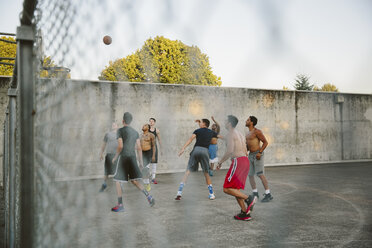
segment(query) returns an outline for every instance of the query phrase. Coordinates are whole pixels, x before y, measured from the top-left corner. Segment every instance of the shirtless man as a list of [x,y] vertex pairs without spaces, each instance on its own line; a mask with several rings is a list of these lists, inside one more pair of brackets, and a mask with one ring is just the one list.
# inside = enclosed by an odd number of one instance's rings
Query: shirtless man
[[[214,137],[213,137],[209,146],[210,167],[209,174],[211,176],[213,176],[214,164],[218,162],[218,158],[217,154],[218,148],[217,142],[218,138]],[[212,131],[216,132],[218,136],[220,132],[220,126],[214,118],[213,115],[211,118],[213,121],[214,122],[211,127]]]
[[[255,128],[258,120],[255,116],[250,116],[246,122],[246,127],[249,127],[249,132],[246,136],[247,148],[249,151],[249,158],[250,164],[249,179],[253,192],[253,196],[259,197],[254,176],[255,174],[260,178],[265,189],[265,193],[262,202],[268,202],[272,200],[273,196],[271,195],[267,180],[264,174],[264,154],[263,152],[268,145],[267,141],[261,130]],[[260,144],[262,141],[262,147]]]
[[142,128],[143,133],[140,139],[141,146],[142,150],[143,163],[144,167],[142,171],[143,177],[143,182],[146,190],[149,192],[151,189],[149,178],[150,174],[149,168],[151,164],[155,161],[155,154],[156,150],[155,141],[155,135],[149,132],[150,126],[149,124],[144,124]]
[[[217,169],[220,169],[223,162],[230,158],[231,158],[232,162],[230,168],[227,173],[225,179],[224,183],[223,188],[224,193],[231,195],[235,197],[241,209],[240,213],[234,216],[235,219],[247,221],[251,220],[250,214],[257,199],[255,196],[248,196],[239,190],[244,189],[246,180],[248,175],[250,165],[247,156],[247,152],[245,140],[243,135],[235,129],[238,122],[238,120],[234,115],[229,115],[225,124],[225,126],[228,131],[227,138],[226,136],[227,144],[227,148],[225,153],[219,163],[218,161]],[[246,207],[245,202],[247,205]]]
[[[155,156],[155,160],[151,162],[152,168],[152,181],[150,181],[154,184],[156,184],[158,183],[156,179],[155,180],[156,175],[156,171],[158,160],[158,152],[161,147],[161,144],[160,133],[159,129],[155,127],[156,121],[156,119],[154,118],[150,118],[149,121],[150,125],[150,129],[149,132],[155,135],[155,143],[156,149]],[[159,143],[159,150],[157,144],[157,143]]]

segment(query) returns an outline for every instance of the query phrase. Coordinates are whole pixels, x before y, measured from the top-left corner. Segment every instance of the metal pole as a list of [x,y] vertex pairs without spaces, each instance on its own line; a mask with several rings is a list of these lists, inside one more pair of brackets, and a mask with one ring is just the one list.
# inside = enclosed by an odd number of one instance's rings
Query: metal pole
[[11,248],[15,247],[15,207],[16,209],[15,202],[15,178],[16,158],[15,154],[16,150],[16,95],[17,97],[16,89],[11,88],[8,90],[9,102],[9,228],[8,239],[9,247]]
[[18,80],[20,103],[19,109],[20,113],[19,131],[20,135],[20,182],[21,180],[20,189],[20,247],[33,247],[34,215],[33,217],[34,204],[33,198],[34,194],[34,149],[33,126],[34,104],[34,85],[33,62],[33,52],[34,28],[30,25],[23,25],[17,28],[17,46]]
[[3,151],[3,186],[4,190],[5,210],[5,231],[4,236],[3,247],[8,247],[9,245],[9,240],[8,236],[9,230],[9,105],[6,111],[6,115],[4,125],[4,133],[3,140],[4,144]]

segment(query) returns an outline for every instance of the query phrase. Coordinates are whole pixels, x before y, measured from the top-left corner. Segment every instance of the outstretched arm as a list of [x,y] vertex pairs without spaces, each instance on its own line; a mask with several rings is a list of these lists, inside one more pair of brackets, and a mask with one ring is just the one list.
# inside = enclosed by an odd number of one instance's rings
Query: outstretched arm
[[185,144],[181,150],[178,155],[181,156],[184,152],[185,148],[193,141],[194,138],[195,140],[196,136],[194,133]]
[[220,127],[219,123],[215,120],[213,116],[211,118],[216,125],[217,127],[217,134],[221,133],[220,132]]
[[151,138],[152,152],[153,150],[152,158],[152,162],[156,161],[155,160],[156,149],[155,140],[155,136],[153,135],[152,134]]
[[222,165],[222,163],[232,156],[233,155],[234,147],[233,136],[231,135],[230,134],[227,138],[227,146],[226,151],[221,160],[218,162],[217,169],[220,169]]
[[116,161],[123,148],[123,142],[122,138],[119,138],[118,141],[118,145],[116,153],[112,161],[114,164],[114,161]]

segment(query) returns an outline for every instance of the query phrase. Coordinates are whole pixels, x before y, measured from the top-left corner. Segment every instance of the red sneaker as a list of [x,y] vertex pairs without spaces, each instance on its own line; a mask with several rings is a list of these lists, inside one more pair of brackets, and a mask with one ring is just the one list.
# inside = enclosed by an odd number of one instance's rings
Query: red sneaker
[[154,184],[158,184],[158,182],[154,179],[152,179],[152,183]]

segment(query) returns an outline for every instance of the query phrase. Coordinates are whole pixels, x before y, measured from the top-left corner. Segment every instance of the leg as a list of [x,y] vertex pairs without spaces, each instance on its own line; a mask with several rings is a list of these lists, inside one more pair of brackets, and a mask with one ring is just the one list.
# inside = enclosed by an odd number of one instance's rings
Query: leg
[[248,199],[248,196],[243,193],[238,189],[228,188],[223,188],[224,193],[234,196],[237,200],[240,207],[241,207],[242,211],[246,212],[246,210],[247,210],[245,205],[244,200]]
[[131,180],[132,184],[136,186],[140,191],[142,191],[146,197],[151,207],[155,204],[155,200],[149,193],[145,188],[144,190],[144,188],[140,182],[136,180]]
[[214,163],[210,163],[210,169],[213,170],[214,170]]
[[212,182],[210,178],[210,176],[208,172],[204,172],[204,175],[206,180],[206,184],[208,185],[212,184]]
[[265,175],[262,174],[258,176],[260,178],[265,189],[265,190],[269,190],[268,182],[265,176]]
[[186,170],[186,171],[183,177],[182,182],[183,183],[185,184],[190,173],[190,170]]
[[191,170],[187,169],[179,186],[175,200],[181,200],[181,199],[183,188],[185,184],[190,173],[190,171]]
[[143,191],[144,189],[145,188],[141,185],[143,184],[141,184],[136,180],[132,180],[132,182],[131,180],[132,184],[136,186],[139,190]]
[[253,190],[256,189],[256,185],[255,181],[254,176],[249,176],[249,181],[251,186]]
[[121,183],[120,182],[116,182],[116,187],[117,195],[118,197],[122,197],[122,192]]

